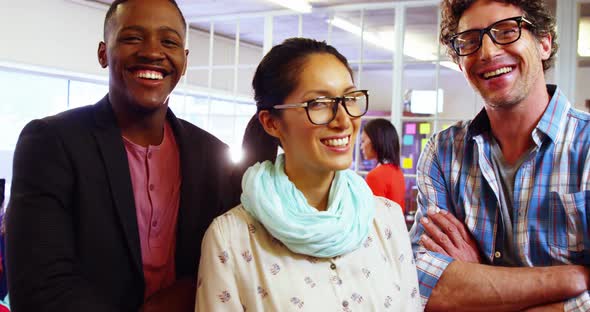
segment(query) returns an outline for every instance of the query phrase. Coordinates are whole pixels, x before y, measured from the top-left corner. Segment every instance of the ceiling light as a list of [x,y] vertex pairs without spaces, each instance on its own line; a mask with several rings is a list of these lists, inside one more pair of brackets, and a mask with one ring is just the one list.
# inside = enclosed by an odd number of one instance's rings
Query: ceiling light
[[310,13],[312,9],[312,6],[305,0],[266,0],[282,6],[289,9],[302,13]]
[[578,38],[578,52],[579,56],[584,57],[590,57],[590,41],[586,38],[590,38],[590,17],[584,17],[580,18]]
[[[395,53],[395,37],[393,31],[386,31],[377,33],[371,32],[362,32],[362,28],[344,19],[337,17],[327,20],[327,22],[336,27],[361,37],[361,32],[364,40],[374,45]],[[420,38],[411,34],[406,34],[406,37],[404,49],[404,54],[417,60],[426,61],[430,61],[436,59],[436,54],[431,52],[433,45],[426,39]],[[455,63],[447,61],[441,61],[440,65],[456,71],[461,71]]]

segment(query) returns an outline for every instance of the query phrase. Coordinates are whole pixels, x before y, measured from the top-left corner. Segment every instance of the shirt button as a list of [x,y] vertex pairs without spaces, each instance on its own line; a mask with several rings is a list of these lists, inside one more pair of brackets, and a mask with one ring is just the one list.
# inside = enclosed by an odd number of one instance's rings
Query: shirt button
[[496,258],[500,258],[502,256],[501,252],[497,251],[494,253],[494,257]]
[[152,155],[152,152],[148,152],[147,154],[147,158],[150,159],[151,159]]
[[156,227],[158,224],[157,220],[154,220],[152,223],[152,227]]
[[344,300],[342,303],[343,308],[344,307],[348,307],[349,304],[348,301]]
[[336,266],[333,262],[330,266],[331,269],[334,270],[336,269]]
[[149,190],[152,191],[154,190],[155,186],[152,184],[149,185]]

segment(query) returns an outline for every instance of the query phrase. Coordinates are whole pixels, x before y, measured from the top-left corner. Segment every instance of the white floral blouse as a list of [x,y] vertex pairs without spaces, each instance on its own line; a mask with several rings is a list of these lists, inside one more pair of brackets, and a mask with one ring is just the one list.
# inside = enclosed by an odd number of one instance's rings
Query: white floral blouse
[[417,275],[409,238],[399,205],[382,197],[376,197],[377,207],[373,227],[363,245],[353,252],[332,258],[319,258],[293,253],[266,231],[264,227],[250,216],[241,205],[214,220],[204,236],[197,286],[197,298],[195,311],[393,311],[422,311],[418,288]]

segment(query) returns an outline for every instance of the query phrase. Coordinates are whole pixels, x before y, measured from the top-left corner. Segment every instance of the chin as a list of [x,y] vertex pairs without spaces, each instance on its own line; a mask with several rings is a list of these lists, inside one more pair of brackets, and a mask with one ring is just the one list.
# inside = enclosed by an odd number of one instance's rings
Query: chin
[[139,98],[135,97],[134,101],[136,105],[137,109],[143,112],[151,112],[155,111],[159,109],[163,106],[166,105],[167,99],[168,98],[143,98],[139,97]]
[[332,170],[337,171],[348,169],[349,169],[352,163],[352,159],[347,159],[349,160],[345,160],[337,161],[339,160],[334,160],[330,162],[330,166]]

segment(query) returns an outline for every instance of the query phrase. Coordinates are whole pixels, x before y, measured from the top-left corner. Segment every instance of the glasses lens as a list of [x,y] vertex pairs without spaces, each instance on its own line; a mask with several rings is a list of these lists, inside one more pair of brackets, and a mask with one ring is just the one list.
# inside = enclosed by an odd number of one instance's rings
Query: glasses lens
[[344,95],[344,103],[346,110],[350,116],[354,117],[358,117],[362,116],[366,113],[368,108],[368,104],[367,97],[365,93],[360,91],[355,91]]
[[500,44],[506,44],[511,43],[515,41],[519,38],[520,34],[520,30],[519,23],[515,20],[508,20],[506,21],[502,21],[493,25],[490,30],[490,33],[496,42]]
[[453,38],[452,44],[456,52],[460,55],[466,55],[471,53],[478,49],[480,45],[480,30],[474,30],[472,31],[468,31],[464,32]]
[[337,100],[329,98],[320,98],[315,100],[308,103],[307,109],[310,120],[315,124],[325,124],[330,122],[333,118],[334,113],[333,107],[336,103]]

